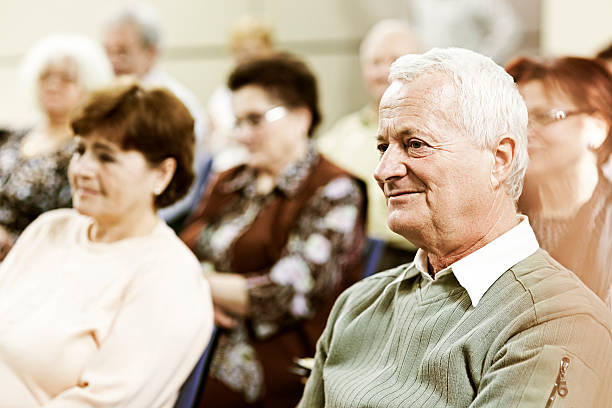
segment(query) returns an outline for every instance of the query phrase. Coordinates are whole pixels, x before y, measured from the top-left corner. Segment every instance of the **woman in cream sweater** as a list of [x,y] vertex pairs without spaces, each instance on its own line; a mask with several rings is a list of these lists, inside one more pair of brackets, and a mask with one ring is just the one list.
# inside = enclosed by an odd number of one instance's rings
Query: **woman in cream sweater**
[[193,178],[193,120],[184,105],[169,92],[161,89],[146,90],[135,84],[122,84],[94,93],[71,123],[77,137],[76,150],[68,169],[74,209],[55,210],[42,215],[24,231],[0,268],[0,406],[7,408],[52,407],[172,407],[180,387],[187,377],[207,344],[212,328],[212,308],[209,288],[201,275],[198,261],[156,214],[158,209],[173,203],[186,193]]

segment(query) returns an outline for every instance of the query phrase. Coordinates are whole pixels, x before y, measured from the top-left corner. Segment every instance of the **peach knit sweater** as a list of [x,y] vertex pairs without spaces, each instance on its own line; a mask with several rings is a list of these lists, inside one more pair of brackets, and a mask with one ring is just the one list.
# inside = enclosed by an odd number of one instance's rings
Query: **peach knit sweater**
[[180,387],[192,369],[207,343],[212,327],[212,307],[209,289],[201,274],[197,260],[168,227],[161,221],[149,236],[124,240],[109,244],[92,243],[86,236],[92,220],[68,208],[45,213],[26,229],[0,268],[0,407],[7,408],[43,407],[47,408],[124,407],[141,408],[172,407]]

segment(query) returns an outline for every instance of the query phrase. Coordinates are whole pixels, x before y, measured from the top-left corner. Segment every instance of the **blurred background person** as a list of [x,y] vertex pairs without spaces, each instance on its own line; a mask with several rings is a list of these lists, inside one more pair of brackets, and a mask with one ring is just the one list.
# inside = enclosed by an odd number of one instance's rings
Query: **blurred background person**
[[[612,73],[612,43],[605,48],[599,51],[596,56],[608,69]],[[603,173],[608,179],[612,181],[612,154],[603,166]]]
[[488,56],[497,61],[506,62],[508,57],[513,55],[521,41],[521,23],[512,4],[517,1],[497,0],[404,0],[404,5],[424,48],[456,46],[473,50]]
[[39,111],[40,117],[35,125],[25,130],[6,131],[0,139],[0,259],[4,257],[15,239],[27,225],[42,213],[55,208],[70,207],[71,203],[70,191],[66,172],[73,148],[73,134],[69,124],[71,115],[90,89],[109,83],[112,78],[111,67],[101,47],[92,40],[84,36],[58,34],[46,37],[38,42],[27,54],[21,66],[22,81],[27,94]]
[[365,193],[362,183],[317,154],[310,139],[320,121],[316,80],[309,68],[300,60],[285,53],[248,60],[234,69],[227,82],[232,96],[236,135],[249,151],[249,163],[224,171],[214,180],[181,236],[203,264],[212,292],[217,324],[228,329],[222,333],[213,358],[211,374],[204,387],[202,406],[227,407],[287,407],[296,405],[303,389],[300,377],[289,373],[295,358],[314,355],[316,341],[324,327],[328,312],[337,293],[358,278],[361,271],[358,265],[364,237]]
[[106,88],[94,94],[72,121],[72,128],[79,138],[68,170],[74,209],[55,210],[42,215],[24,231],[0,268],[0,407],[127,407],[172,407],[180,388],[204,350],[211,332],[213,320],[210,292],[197,260],[166,224],[157,215],[156,210],[174,202],[186,193],[193,178],[193,119],[182,103],[166,89],[146,90],[132,83]]
[[611,127],[612,123],[612,76],[604,66],[594,60],[574,57],[564,57],[545,62],[521,57],[508,65],[507,70],[514,78],[529,110],[529,137],[528,148],[530,159],[526,172],[522,196],[519,201],[519,208],[528,215],[541,247],[567,268],[573,271],[601,298],[605,299],[612,283],[612,191],[611,183],[602,175],[601,164],[609,157],[612,147]]
[[117,76],[128,75],[133,76],[146,86],[163,86],[175,94],[185,105],[189,110],[195,121],[194,129],[196,138],[195,158],[194,169],[196,173],[196,181],[190,193],[182,200],[160,212],[161,216],[175,228],[182,223],[183,218],[193,206],[199,187],[204,184],[208,175],[208,167],[209,156],[204,146],[208,126],[204,110],[197,98],[191,91],[162,69],[158,63],[161,51],[161,38],[162,30],[158,15],[155,9],[145,3],[122,10],[108,21],[105,27],[103,39],[104,46]]
[[[207,140],[207,148],[214,157],[213,167],[215,171],[222,171],[247,161],[248,153],[247,149],[237,141],[234,135],[234,117],[231,100],[231,91],[223,84],[215,89],[208,102],[207,109],[211,131],[210,136]],[[246,15],[239,18],[232,24],[229,41],[229,45],[234,67],[254,57],[271,53],[275,49],[273,29],[262,20]]]
[[376,270],[384,270],[412,260],[416,248],[402,237],[390,230],[387,224],[387,208],[384,195],[373,177],[380,155],[377,149],[378,115],[378,107],[382,96],[388,85],[389,68],[393,61],[402,55],[419,52],[420,46],[408,23],[400,20],[383,20],[374,25],[365,36],[360,47],[360,59],[363,79],[370,98],[369,103],[361,109],[342,118],[329,130],[318,138],[317,143],[319,151],[337,165],[347,170],[365,182],[367,186],[368,201],[367,232],[369,237],[378,241],[378,245],[384,245],[382,255]]

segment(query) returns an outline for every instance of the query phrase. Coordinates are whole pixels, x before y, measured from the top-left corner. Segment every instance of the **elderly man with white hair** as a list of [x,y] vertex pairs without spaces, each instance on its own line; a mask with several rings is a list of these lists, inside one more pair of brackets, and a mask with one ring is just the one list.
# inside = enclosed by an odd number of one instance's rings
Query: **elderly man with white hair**
[[389,211],[389,227],[420,247],[413,262],[379,274],[356,284],[339,297],[317,346],[314,368],[305,389],[300,407],[609,407],[612,389],[612,317],[603,303],[572,274],[540,248],[526,217],[517,213],[516,202],[520,194],[527,160],[526,140],[527,110],[511,77],[490,59],[467,50],[453,48],[400,57],[391,67],[391,84],[381,100],[378,145],[381,155],[374,177],[385,194]]
[[389,268],[412,260],[416,248],[409,242],[390,230],[386,222],[386,207],[384,197],[372,176],[378,161],[378,155],[376,149],[376,138],[378,122],[378,107],[382,96],[388,85],[389,67],[394,60],[405,54],[419,51],[419,44],[408,23],[401,20],[388,19],[377,22],[366,34],[360,46],[360,58],[362,74],[370,99],[364,107],[342,118],[328,131],[317,139],[318,150],[334,163],[355,175],[366,183],[368,199],[367,230],[368,236],[382,248],[381,256],[377,270]]

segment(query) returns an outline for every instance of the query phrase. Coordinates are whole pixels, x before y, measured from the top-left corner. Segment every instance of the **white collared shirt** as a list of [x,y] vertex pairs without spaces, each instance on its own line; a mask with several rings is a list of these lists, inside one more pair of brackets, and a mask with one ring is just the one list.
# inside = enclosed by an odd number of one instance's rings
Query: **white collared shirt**
[[510,268],[534,253],[539,247],[538,242],[526,216],[520,215],[520,223],[486,245],[438,272],[433,279],[427,271],[427,252],[422,249],[418,249],[414,262],[416,269],[427,279],[431,281],[440,276],[452,272],[461,286],[467,291],[473,306],[477,305],[484,294],[502,274]]

